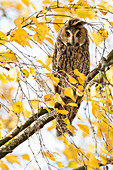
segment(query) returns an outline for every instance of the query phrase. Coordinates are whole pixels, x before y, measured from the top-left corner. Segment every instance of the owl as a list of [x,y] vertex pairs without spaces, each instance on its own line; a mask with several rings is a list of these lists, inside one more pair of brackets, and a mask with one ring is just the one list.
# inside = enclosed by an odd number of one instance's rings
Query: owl
[[[55,77],[59,78],[59,83],[54,87],[55,93],[57,93],[61,96],[62,100],[66,103],[62,107],[60,104],[59,109],[60,110],[67,110],[68,112],[69,113],[64,115],[60,113],[57,114],[56,121],[56,134],[58,137],[63,135],[66,132],[71,135],[73,135],[72,131],[69,129],[65,120],[67,119],[71,125],[73,120],[76,115],[82,101],[83,96],[79,96],[76,94],[77,92],[76,90],[79,84],[76,74],[74,74],[74,70],[76,69],[81,73],[82,73],[87,76],[89,72],[90,63],[89,46],[88,32],[86,28],[83,26],[87,23],[78,19],[72,19],[65,23],[63,27],[59,30],[56,42],[52,60],[52,72]],[[78,83],[72,84],[71,88],[73,88],[74,94],[75,99],[77,104],[77,107],[71,106],[67,104],[73,102],[71,98],[65,96],[64,93],[65,88],[70,87],[69,76],[66,75],[69,75],[78,81],[76,82]]]

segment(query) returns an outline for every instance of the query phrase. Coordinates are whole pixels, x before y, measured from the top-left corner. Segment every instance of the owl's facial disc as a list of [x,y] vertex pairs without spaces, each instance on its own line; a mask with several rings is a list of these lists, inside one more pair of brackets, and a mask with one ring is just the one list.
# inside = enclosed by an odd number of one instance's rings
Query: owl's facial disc
[[81,46],[85,43],[86,39],[86,38],[85,34],[86,36],[85,30],[83,27],[82,29],[80,25],[79,27],[75,28],[76,27],[67,28],[63,28],[61,32],[60,37],[63,43],[67,46]]
[[79,44],[79,39],[81,35],[79,30],[78,29],[75,33],[75,29],[73,33],[73,30],[66,30],[65,35],[65,42],[64,40],[65,44],[65,45],[72,46],[78,46]]

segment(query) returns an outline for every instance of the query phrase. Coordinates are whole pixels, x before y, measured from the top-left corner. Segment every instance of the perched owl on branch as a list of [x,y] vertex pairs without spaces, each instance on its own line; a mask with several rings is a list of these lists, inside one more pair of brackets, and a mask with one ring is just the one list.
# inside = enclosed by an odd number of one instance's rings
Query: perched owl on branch
[[[69,113],[65,115],[58,113],[56,120],[56,127],[57,135],[58,137],[62,135],[66,132],[72,135],[72,133],[67,127],[67,123],[63,120],[67,117],[71,125],[73,120],[76,115],[82,101],[82,96],[78,96],[76,93],[76,88],[78,87],[79,83],[76,74],[75,75],[73,70],[78,69],[79,72],[85,74],[83,75],[87,75],[89,72],[90,63],[89,46],[88,31],[83,25],[87,23],[78,19],[72,19],[65,23],[64,25],[59,31],[56,42],[53,56],[52,61],[52,65],[53,75],[58,78],[59,78],[59,83],[55,87],[55,93],[59,93],[66,105],[62,106],[59,107],[59,110],[67,110]],[[65,96],[64,93],[65,88],[70,87],[69,81],[69,76],[68,78],[67,74],[77,80],[77,83],[73,84],[72,85],[71,87],[73,87],[74,95],[77,105],[77,107],[67,105],[67,103],[69,103],[73,102],[71,98]]]

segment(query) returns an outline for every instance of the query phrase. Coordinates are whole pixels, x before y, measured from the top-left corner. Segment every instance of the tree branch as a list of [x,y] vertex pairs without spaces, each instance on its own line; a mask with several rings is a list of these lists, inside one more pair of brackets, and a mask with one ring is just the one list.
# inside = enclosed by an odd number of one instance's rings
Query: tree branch
[[19,125],[13,130],[2,138],[0,140],[0,146],[1,146],[13,138],[17,135],[19,134],[17,133],[19,133],[30,125],[31,125],[31,123],[35,121],[36,119],[37,121],[37,117],[38,118],[44,114],[47,113],[47,110],[43,108],[41,108],[38,113],[32,114],[24,123]]
[[[97,64],[97,67],[91,71],[88,75],[86,79],[86,87],[90,81],[93,80],[93,78],[101,71],[105,71],[106,67],[113,65],[113,49],[106,57],[106,58],[103,57],[100,62],[98,66]],[[94,82],[96,82],[101,83],[103,81],[103,77],[101,74],[100,76],[94,79]],[[93,84],[92,82],[91,85]]]
[[48,113],[44,116],[38,120],[37,120],[29,126],[17,136],[12,140],[5,145],[0,148],[0,159],[7,155],[9,153],[10,153],[18,146],[26,140],[31,136],[37,131],[38,131],[42,128],[43,128],[45,124],[46,124],[52,120],[56,117],[57,113],[56,111],[52,111],[52,114],[48,114]]
[[[41,107],[38,112],[39,113],[32,114],[24,123],[19,125],[9,133],[0,139],[0,146],[4,145],[6,143],[16,136],[17,135],[26,128],[30,125],[40,117],[45,114],[49,112],[48,111],[42,107]],[[56,102],[55,106],[57,109],[60,104]],[[51,111],[53,110],[52,108]]]

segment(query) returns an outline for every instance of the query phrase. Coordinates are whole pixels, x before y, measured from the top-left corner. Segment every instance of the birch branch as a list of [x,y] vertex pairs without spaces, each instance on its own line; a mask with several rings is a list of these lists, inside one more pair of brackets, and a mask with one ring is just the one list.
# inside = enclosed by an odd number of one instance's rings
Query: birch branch
[[17,136],[15,136],[13,140],[9,141],[6,145],[3,145],[0,149],[0,159],[4,157],[9,153],[12,153],[15,148],[25,141],[37,131],[38,131],[44,127],[44,125],[51,121],[56,117],[57,113],[58,112],[53,111],[52,114],[48,114],[48,113],[38,120],[37,120],[29,126],[24,130]]

